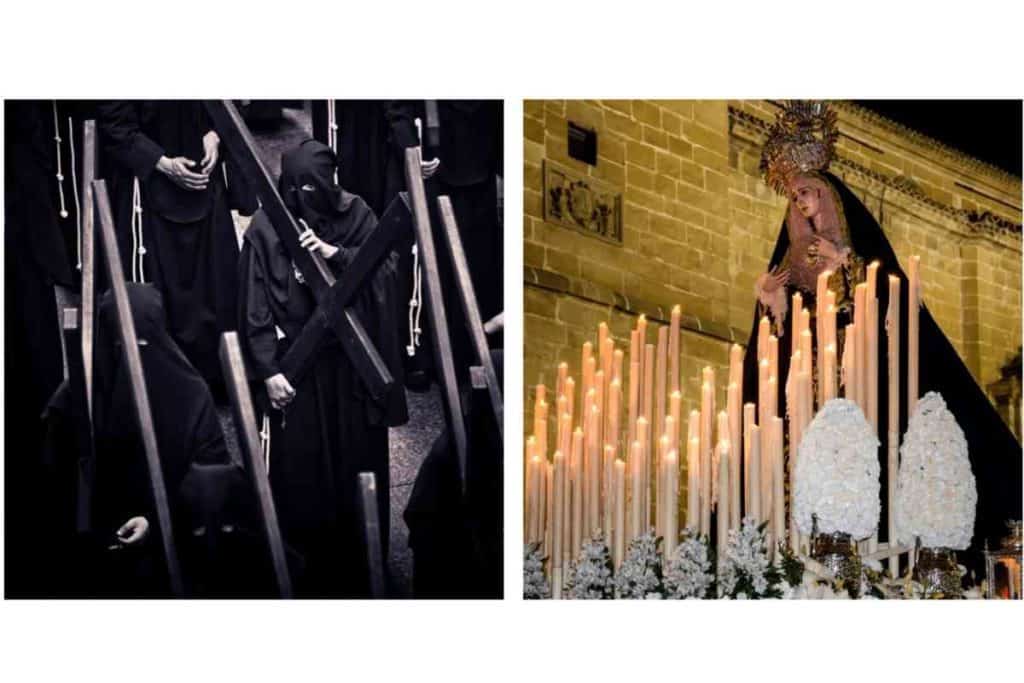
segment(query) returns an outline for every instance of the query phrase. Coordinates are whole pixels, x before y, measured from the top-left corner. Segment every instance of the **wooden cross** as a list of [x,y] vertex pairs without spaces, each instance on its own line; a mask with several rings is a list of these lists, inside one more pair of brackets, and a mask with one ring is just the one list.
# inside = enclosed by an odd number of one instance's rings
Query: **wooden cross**
[[236,331],[222,334],[219,354],[233,410],[234,421],[244,459],[244,463],[256,494],[265,538],[270,555],[280,597],[285,598],[293,597],[291,581],[283,542],[266,468],[263,462],[256,420],[243,360]]
[[184,589],[171,524],[171,518],[144,373],[117,244],[111,207],[105,180],[93,180],[92,187],[95,213],[100,227],[100,241],[104,253],[116,310],[118,331],[128,369],[137,422],[142,438],[156,516],[171,592],[176,597],[184,597]]
[[378,503],[375,474],[371,472],[362,472],[358,475],[360,494],[360,503],[363,525],[371,594],[374,599],[386,598],[386,589]]
[[319,304],[316,310],[303,331],[282,363],[282,369],[292,384],[296,383],[313,364],[316,352],[328,328],[340,340],[355,369],[374,398],[384,397],[392,387],[394,380],[354,311],[347,306],[365,278],[373,273],[380,260],[390,252],[390,242],[385,240],[389,233],[378,229],[359,251],[354,262],[347,269],[342,288],[337,289],[335,278],[324,260],[301,246],[298,235],[303,231],[287,208],[267,170],[258,157],[254,140],[233,103],[228,100],[209,100],[205,105],[218,134],[246,178],[253,183],[262,208]]

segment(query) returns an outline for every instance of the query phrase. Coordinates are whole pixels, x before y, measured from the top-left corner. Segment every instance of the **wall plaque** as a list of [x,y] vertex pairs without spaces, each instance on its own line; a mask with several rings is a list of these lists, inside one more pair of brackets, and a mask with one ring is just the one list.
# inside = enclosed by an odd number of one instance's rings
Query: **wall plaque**
[[544,184],[544,218],[548,222],[563,226],[606,241],[621,245],[623,240],[622,225],[622,192],[608,183],[579,173],[545,160],[543,172]]

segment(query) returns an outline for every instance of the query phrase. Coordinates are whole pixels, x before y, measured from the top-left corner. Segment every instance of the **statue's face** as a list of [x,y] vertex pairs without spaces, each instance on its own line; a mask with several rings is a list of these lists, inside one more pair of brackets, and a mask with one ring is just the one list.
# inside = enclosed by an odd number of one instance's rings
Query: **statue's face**
[[820,189],[811,184],[806,178],[798,177],[790,183],[790,198],[796,205],[804,217],[809,219],[817,215],[820,210]]

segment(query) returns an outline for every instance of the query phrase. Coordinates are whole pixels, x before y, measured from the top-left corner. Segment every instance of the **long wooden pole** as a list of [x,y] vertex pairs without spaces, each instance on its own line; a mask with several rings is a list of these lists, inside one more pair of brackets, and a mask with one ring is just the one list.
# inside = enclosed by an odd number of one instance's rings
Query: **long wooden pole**
[[112,211],[106,185],[104,180],[94,180],[93,185],[94,206],[100,229],[101,240],[118,319],[118,332],[127,364],[136,413],[136,419],[142,439],[149,475],[151,490],[171,593],[177,597],[184,597],[184,587],[176,550],[169,506],[146,383],[116,238]]

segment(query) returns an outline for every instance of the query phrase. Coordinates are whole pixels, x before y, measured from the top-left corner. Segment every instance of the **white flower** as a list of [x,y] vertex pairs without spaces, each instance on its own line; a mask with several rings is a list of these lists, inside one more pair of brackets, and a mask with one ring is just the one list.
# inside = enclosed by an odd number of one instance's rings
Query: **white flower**
[[668,561],[665,574],[665,585],[668,597],[674,599],[695,599],[710,598],[709,590],[714,581],[713,567],[709,556],[707,540],[692,533],[688,530]]
[[654,528],[632,540],[629,545],[626,556],[615,578],[615,584],[622,599],[661,599],[664,588],[661,573],[662,562],[658,547],[660,538],[655,536]]
[[973,535],[977,500],[975,478],[971,470],[965,436],[939,393],[930,392],[921,398],[914,413],[910,419],[902,447],[895,506],[897,537],[902,544],[912,545],[918,535],[925,547],[943,547],[962,550],[969,546]]
[[817,517],[817,532],[822,533],[848,533],[855,539],[863,539],[875,532],[880,517],[878,441],[860,409],[854,402],[844,399],[834,399],[827,402],[811,422],[800,443],[795,475],[794,510],[797,525],[801,533],[811,535],[813,526],[812,515]]

